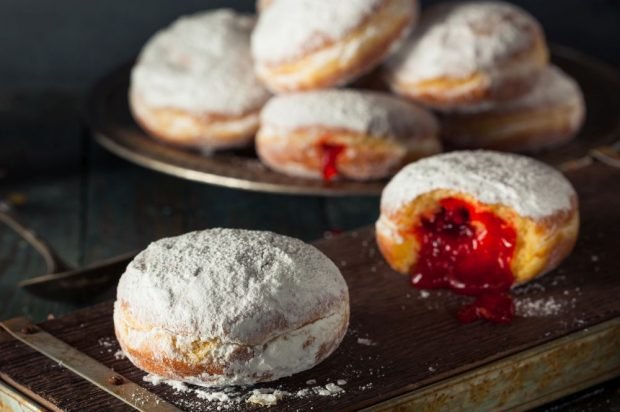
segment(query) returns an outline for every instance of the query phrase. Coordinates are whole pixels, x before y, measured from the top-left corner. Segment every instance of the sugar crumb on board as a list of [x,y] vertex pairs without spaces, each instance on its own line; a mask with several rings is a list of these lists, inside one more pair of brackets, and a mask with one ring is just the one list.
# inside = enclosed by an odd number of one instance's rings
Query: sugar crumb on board
[[528,318],[531,317],[540,317],[553,316],[561,313],[567,305],[567,301],[558,299],[551,297],[545,297],[541,298],[520,298],[515,300],[515,309],[517,316]]
[[361,345],[368,346],[376,346],[377,344],[377,343],[367,338],[357,338],[357,343]]
[[[281,387],[269,388],[232,387],[215,389],[203,388],[149,374],[142,379],[155,386],[164,384],[173,389],[175,393],[183,395],[183,398],[176,400],[180,406],[193,410],[217,410],[238,409],[239,404],[246,403],[269,407],[276,405],[283,400],[306,399],[312,397],[338,397],[347,391],[342,387],[348,383],[346,379],[335,379],[336,383],[328,382],[332,379],[327,379],[327,383],[318,385],[316,379],[306,380],[307,387],[296,390],[285,390]],[[359,390],[371,389],[372,384],[360,385]]]

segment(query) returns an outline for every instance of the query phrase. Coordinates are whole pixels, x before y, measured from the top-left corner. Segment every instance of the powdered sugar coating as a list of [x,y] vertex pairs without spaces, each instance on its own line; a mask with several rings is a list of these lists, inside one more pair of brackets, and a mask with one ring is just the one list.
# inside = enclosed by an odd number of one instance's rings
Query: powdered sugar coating
[[541,75],[533,89],[522,97],[505,103],[499,103],[492,109],[499,111],[508,111],[539,107],[544,106],[569,105],[573,104],[583,107],[583,95],[577,83],[559,68],[555,66],[549,66]]
[[438,125],[433,115],[425,109],[406,101],[383,93],[349,90],[326,90],[277,96],[271,99],[261,112],[261,120],[264,125],[292,130],[307,127],[329,127],[348,130],[370,136],[409,140],[413,137],[432,137],[436,135],[438,130]]
[[225,10],[204,12],[180,18],[169,27],[156,33],[144,47],[132,72],[131,85],[132,93],[138,93],[145,102],[154,107],[177,108],[190,111],[239,116],[259,109],[269,97],[269,93],[255,77],[250,50],[250,37],[254,22],[254,18]]
[[468,194],[485,204],[503,204],[516,210],[520,215],[540,220],[563,210],[570,210],[576,194],[570,182],[558,171],[543,163],[528,157],[512,154],[481,150],[479,151],[458,151],[434,156],[417,161],[402,169],[389,183],[383,191],[381,202],[382,211],[389,213],[394,212],[420,195],[439,189],[452,190]]
[[153,242],[130,263],[119,283],[117,297],[118,301],[127,304],[133,318],[140,322],[162,328],[171,333],[203,340],[218,339],[221,343],[252,345],[262,344],[284,333],[339,312],[344,301],[348,304],[348,288],[337,267],[323,254],[315,248],[299,240],[267,232],[226,229],[209,229]]
[[537,22],[523,10],[509,3],[489,1],[474,1],[443,4],[433,7],[423,15],[418,28],[408,42],[393,59],[390,63],[395,76],[404,81],[416,82],[445,76],[450,77],[463,78],[481,70],[492,76],[498,65],[532,46],[536,37],[542,35],[542,30]]
[[339,40],[358,26],[380,6],[385,0],[348,0],[344,1],[324,0],[279,0],[272,3],[261,12],[256,28],[252,36],[252,51],[255,59],[265,62],[279,63],[290,60],[315,50],[328,43]]

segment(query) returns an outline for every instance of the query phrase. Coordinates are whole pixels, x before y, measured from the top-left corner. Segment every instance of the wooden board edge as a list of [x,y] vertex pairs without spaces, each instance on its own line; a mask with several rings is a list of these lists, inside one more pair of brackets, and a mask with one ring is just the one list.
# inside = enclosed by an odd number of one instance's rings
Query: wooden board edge
[[474,409],[478,411],[522,411],[538,406],[620,375],[620,317],[613,319],[534,348],[521,352],[477,369],[374,405],[362,410],[367,412],[386,411],[397,411],[401,412],[450,410],[454,411]]
[[18,341],[59,364],[66,369],[112,396],[122,401],[135,410],[147,412],[176,412],[180,410],[161,398],[94,359],[52,335],[39,328],[23,316],[0,322],[0,327]]
[[38,412],[42,412],[50,410],[55,411],[59,411],[53,405],[47,402],[42,398],[33,393],[26,388],[19,385],[7,376],[0,373],[0,411]]

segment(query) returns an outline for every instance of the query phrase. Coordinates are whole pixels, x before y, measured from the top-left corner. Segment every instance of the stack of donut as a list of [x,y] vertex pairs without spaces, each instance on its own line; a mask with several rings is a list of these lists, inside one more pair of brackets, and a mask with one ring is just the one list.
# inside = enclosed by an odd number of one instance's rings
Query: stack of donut
[[480,148],[510,151],[534,151],[558,145],[573,138],[583,122],[585,113],[583,97],[577,83],[558,68],[550,64],[543,30],[537,21],[523,10],[507,3],[477,1],[442,4],[429,9],[423,16],[417,29],[407,43],[387,65],[386,80],[393,91],[437,110],[442,118],[442,138],[451,146],[461,148]]
[[[153,136],[166,142],[209,152],[255,144],[259,157],[268,168],[289,175],[309,178],[370,180],[389,177],[410,162],[442,151],[441,139],[450,147],[526,151],[538,150],[564,143],[574,136],[584,120],[584,100],[576,83],[558,68],[549,65],[547,47],[541,26],[525,11],[504,2],[478,1],[441,4],[420,14],[416,0],[259,0],[257,19],[227,10],[204,12],[182,18],[155,35],[145,46],[131,75],[130,105],[137,122]],[[358,81],[371,72],[371,82]]]

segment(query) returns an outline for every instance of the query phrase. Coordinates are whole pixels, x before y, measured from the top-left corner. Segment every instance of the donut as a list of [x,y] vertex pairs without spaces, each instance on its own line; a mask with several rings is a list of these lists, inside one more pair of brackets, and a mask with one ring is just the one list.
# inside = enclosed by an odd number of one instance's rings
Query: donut
[[261,12],[271,5],[271,3],[275,0],[257,0],[256,3],[256,10],[259,12]]
[[518,7],[503,2],[476,1],[441,4],[433,7],[423,14],[418,28],[394,57],[388,62],[386,71],[387,81],[395,92],[438,109],[446,109],[492,101],[513,99],[529,91],[548,63],[548,52],[542,28],[534,18]]
[[136,121],[154,137],[166,142],[187,147],[198,148],[209,151],[250,145],[257,129],[260,110],[269,97],[268,92],[253,73],[250,49],[250,36],[255,19],[226,10],[200,13],[180,18],[169,27],[157,33],[147,42],[132,70],[129,97],[130,108]]
[[349,298],[347,286],[337,267],[319,250],[299,240],[269,232],[228,229],[211,229],[163,239],[153,242],[131,262],[119,282],[114,311],[114,323],[116,335],[122,349],[132,363],[144,371],[169,379],[204,386],[246,385],[275,380],[311,368],[329,356],[339,345],[348,327],[349,315]]
[[261,160],[269,167],[276,171],[293,176],[330,180],[336,176],[357,180],[379,179],[391,175],[405,164],[415,159],[439,152],[442,148],[438,138],[438,127],[434,116],[424,109],[398,98],[382,93],[348,90],[325,90],[276,96],[269,101],[261,113],[261,125],[256,138],[256,149]]
[[388,263],[395,271],[410,275],[412,285],[419,288],[449,288],[460,294],[476,296],[478,300],[461,311],[462,320],[469,321],[482,317],[500,322],[511,321],[514,308],[508,294],[512,287],[531,280],[556,268],[571,251],[576,241],[579,228],[578,198],[571,184],[562,174],[549,166],[526,156],[489,151],[456,151],[423,159],[402,169],[386,186],[381,196],[381,213],[376,225],[376,237],[379,248]]
[[532,90],[525,95],[514,100],[479,108],[475,107],[445,113],[441,118],[443,140],[456,148],[480,148],[507,151],[531,152],[564,144],[574,138],[582,125],[585,117],[585,108],[583,95],[577,83],[557,67],[550,66],[543,73]]
[[417,2],[410,0],[350,0],[344,1],[322,0],[277,0],[261,5],[261,12],[252,39],[252,50],[257,75],[269,89],[277,93],[321,89],[346,84],[377,65],[406,37],[417,17]]

